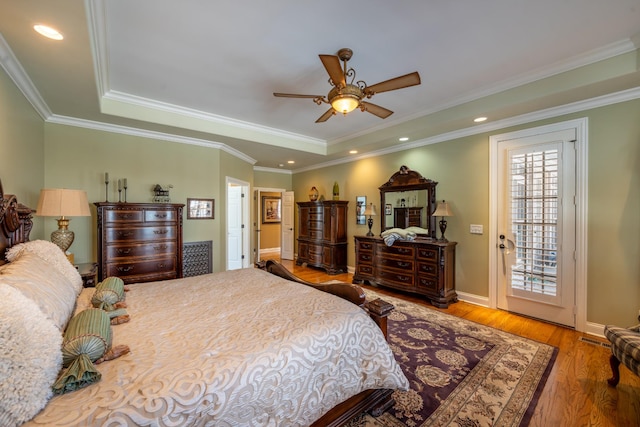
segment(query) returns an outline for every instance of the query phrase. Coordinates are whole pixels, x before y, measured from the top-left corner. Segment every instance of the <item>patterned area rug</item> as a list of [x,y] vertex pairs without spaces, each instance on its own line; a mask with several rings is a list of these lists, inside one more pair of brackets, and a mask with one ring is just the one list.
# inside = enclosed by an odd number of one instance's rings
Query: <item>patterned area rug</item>
[[394,392],[395,405],[378,418],[363,413],[344,427],[391,427],[456,426],[474,427],[487,426],[527,426],[558,352],[554,347],[449,315],[412,303],[366,290],[367,298],[372,299],[379,297],[395,305],[396,309],[390,316],[388,325],[389,341],[396,357],[411,384],[411,390]]

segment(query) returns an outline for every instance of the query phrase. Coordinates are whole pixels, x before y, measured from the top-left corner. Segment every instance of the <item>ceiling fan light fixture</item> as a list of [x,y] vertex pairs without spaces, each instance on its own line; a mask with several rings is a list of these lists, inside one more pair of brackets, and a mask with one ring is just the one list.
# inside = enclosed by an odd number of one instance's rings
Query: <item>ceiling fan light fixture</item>
[[329,101],[333,109],[337,112],[346,114],[354,110],[360,106],[360,102],[363,96],[362,91],[357,85],[349,84],[342,88],[333,88],[328,95]]
[[356,109],[359,105],[359,99],[348,95],[344,95],[336,98],[331,102],[332,107],[338,112],[346,114]]

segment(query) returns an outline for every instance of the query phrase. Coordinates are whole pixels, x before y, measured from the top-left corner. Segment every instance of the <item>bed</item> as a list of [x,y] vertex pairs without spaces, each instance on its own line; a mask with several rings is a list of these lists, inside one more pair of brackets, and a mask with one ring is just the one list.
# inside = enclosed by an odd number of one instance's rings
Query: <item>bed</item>
[[[112,326],[113,346],[127,345],[131,352],[97,366],[102,380],[79,390],[51,397],[51,382],[59,372],[61,333],[68,318],[91,306],[92,288],[83,289],[78,273],[54,255],[45,241],[28,242],[32,210],[19,204],[14,196],[3,194],[0,183],[0,255],[3,261],[6,254],[12,261],[0,267],[0,296],[12,310],[3,310],[0,328],[0,346],[14,348],[23,360],[11,360],[12,351],[1,352],[0,425],[51,426],[110,425],[205,426],[338,426],[366,410],[378,415],[392,404],[391,391],[409,386],[386,341],[386,317],[393,307],[381,300],[365,303],[363,291],[356,286],[345,284],[312,285],[297,278],[276,262],[268,262],[264,269],[252,268],[167,281],[133,284],[125,295],[130,322]],[[40,301],[30,293],[38,284],[54,296]],[[54,298],[64,309],[49,307]],[[59,289],[57,282],[70,282]]]

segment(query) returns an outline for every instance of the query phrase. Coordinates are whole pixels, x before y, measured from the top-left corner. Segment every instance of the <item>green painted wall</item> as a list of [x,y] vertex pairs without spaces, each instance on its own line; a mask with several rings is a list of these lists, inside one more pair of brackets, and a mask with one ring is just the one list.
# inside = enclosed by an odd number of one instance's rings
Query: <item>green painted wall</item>
[[269,172],[257,170],[258,171],[254,171],[254,186],[264,188],[279,188],[287,190],[291,190],[292,186],[292,174],[288,173]]
[[[183,216],[184,231],[183,242],[210,240],[214,241],[214,271],[221,271],[220,259],[221,249],[216,246],[221,240],[224,211],[224,180],[221,181],[219,167],[221,155],[220,150],[200,146],[183,144],[54,124],[46,124],[45,165],[45,183],[47,187],[79,188],[86,190],[90,203],[106,200],[104,173],[109,172],[111,182],[109,186],[109,201],[118,201],[117,180],[128,178],[127,202],[151,202],[153,197],[152,189],[157,183],[163,187],[174,186],[170,190],[171,202],[185,204],[188,197],[212,198],[216,199],[214,220],[188,220]],[[70,228],[76,233],[76,239],[69,251],[74,252],[76,263],[97,260],[95,209],[92,205],[93,216],[89,218],[72,218]],[[48,218],[45,228],[48,233],[56,228],[56,221]]]
[[[594,323],[628,325],[635,324],[640,304],[640,110],[640,99],[542,121],[481,134],[321,169],[294,174],[296,201],[308,201],[308,190],[315,185],[321,194],[330,199],[334,179],[340,184],[340,199],[350,201],[348,217],[349,251],[348,266],[355,266],[355,252],[353,248],[353,236],[366,234],[368,226],[355,224],[355,196],[367,196],[367,202],[373,201],[381,213],[378,187],[403,165],[419,172],[425,177],[437,181],[437,199],[449,201],[455,216],[448,220],[447,239],[458,242],[456,257],[456,286],[459,291],[486,297],[489,295],[489,238],[487,234],[489,222],[489,136],[582,117],[589,118],[588,178],[589,182],[588,207],[588,247],[587,320]],[[485,235],[473,235],[469,233],[469,224],[484,224]],[[380,217],[374,219],[373,233],[380,234]]]
[[[21,203],[35,209],[38,199],[40,190],[44,183],[44,121],[0,67],[0,178],[5,192],[16,195]],[[44,238],[43,222],[41,218],[35,217],[31,237],[35,239],[40,239]]]

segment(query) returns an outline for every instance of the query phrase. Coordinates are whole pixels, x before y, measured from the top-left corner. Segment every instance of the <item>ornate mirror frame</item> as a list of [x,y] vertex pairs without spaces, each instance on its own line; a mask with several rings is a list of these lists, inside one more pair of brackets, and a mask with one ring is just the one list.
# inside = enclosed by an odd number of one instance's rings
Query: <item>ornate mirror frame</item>
[[436,239],[436,218],[432,216],[436,206],[436,187],[438,183],[429,179],[424,178],[421,174],[408,168],[404,165],[400,167],[399,171],[393,174],[386,183],[379,187],[381,202],[381,222],[381,233],[386,229],[391,227],[386,227],[386,219],[387,215],[393,215],[393,212],[387,213],[385,207],[386,207],[387,193],[420,190],[426,190],[426,206],[425,206],[427,226],[428,232],[427,237]]

